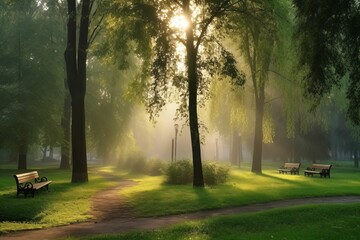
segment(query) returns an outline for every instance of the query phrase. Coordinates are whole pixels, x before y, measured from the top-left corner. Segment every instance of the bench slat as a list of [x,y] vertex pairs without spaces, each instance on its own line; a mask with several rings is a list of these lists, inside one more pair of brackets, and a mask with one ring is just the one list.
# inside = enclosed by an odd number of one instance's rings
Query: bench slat
[[34,183],[33,186],[35,189],[39,189],[51,183],[53,181],[45,181],[47,182],[42,182]]

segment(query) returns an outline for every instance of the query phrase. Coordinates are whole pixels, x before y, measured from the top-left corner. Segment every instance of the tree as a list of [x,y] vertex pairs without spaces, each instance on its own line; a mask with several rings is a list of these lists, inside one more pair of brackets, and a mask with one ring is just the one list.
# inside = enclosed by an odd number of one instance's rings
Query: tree
[[[68,8],[67,39],[67,46],[64,54],[66,66],[66,73],[67,81],[71,98],[71,133],[72,155],[72,162],[73,166],[72,171],[72,182],[88,182],[87,162],[86,141],[85,114],[85,101],[87,74],[87,69],[88,49],[90,45],[98,35],[101,29],[101,24],[103,17],[96,19],[98,2],[95,0],[84,0],[79,2],[79,6],[81,6],[81,13],[79,17],[80,26],[79,33],[77,30],[77,0],[67,0]],[[92,27],[90,30],[90,16],[93,21]]]
[[269,76],[271,66],[274,66],[275,58],[275,50],[280,49],[281,41],[279,31],[279,26],[281,26],[282,22],[287,21],[288,17],[286,13],[288,9],[278,1],[243,1],[241,10],[247,12],[248,14],[233,16],[239,21],[233,21],[234,25],[228,25],[233,39],[239,40],[243,56],[249,68],[249,75],[251,80],[254,93],[255,105],[255,112],[254,143],[252,167],[251,171],[255,173],[262,173],[262,151],[264,136],[263,128],[265,124],[264,120],[266,92],[265,91]]
[[296,10],[296,18],[297,30],[295,35],[298,42],[300,58],[299,61],[299,66],[307,71],[304,78],[304,86],[307,97],[311,97],[314,102],[314,107],[318,105],[324,95],[330,95],[331,89],[342,84],[341,79],[348,75],[349,79],[347,86],[347,92],[348,106],[347,115],[355,124],[360,125],[360,67],[360,5],[358,0],[335,0],[328,4],[328,2],[319,0],[293,0]]
[[251,134],[250,125],[250,114],[248,101],[251,94],[247,94],[246,87],[235,86],[232,81],[227,78],[225,79],[220,79],[211,83],[211,94],[209,118],[211,128],[217,130],[221,136],[228,137],[231,146],[230,151],[230,162],[231,164],[240,166],[240,162],[242,159],[242,147],[243,139]]
[[[146,90],[147,108],[152,117],[156,116],[168,99],[172,88],[178,89],[180,93],[178,113],[178,117],[187,118],[190,128],[193,165],[194,172],[193,187],[204,187],[201,158],[199,129],[198,108],[199,103],[208,97],[208,82],[218,69],[223,73],[231,76],[235,81],[244,82],[243,76],[238,72],[235,66],[236,62],[230,53],[224,49],[217,39],[213,26],[216,20],[224,15],[227,10],[242,1],[192,1],[188,0],[176,1],[161,0],[163,1],[136,1],[128,2],[118,1],[109,5],[115,10],[113,14],[121,17],[117,23],[118,31],[117,43],[123,44],[116,51],[127,52],[131,45],[126,45],[126,36],[136,41],[137,52],[142,54],[144,70],[144,76],[152,76],[149,82],[144,81],[136,86],[143,86]],[[181,65],[185,65],[187,69],[181,69]],[[180,21],[187,24],[181,26]],[[111,27],[115,29],[113,21]],[[113,16],[112,20],[117,19]]]
[[62,91],[58,91],[59,78],[61,80],[61,73],[59,65],[60,61],[57,44],[53,41],[56,37],[56,27],[48,22],[47,8],[42,7],[43,1],[28,1],[25,3],[21,1],[9,1],[1,8],[0,21],[7,21],[6,27],[1,37],[0,43],[5,51],[1,53],[0,60],[1,72],[0,70],[1,87],[4,92],[4,104],[1,109],[1,134],[7,147],[18,152],[19,156],[18,169],[27,169],[27,152],[30,146],[41,141],[41,136],[48,136],[57,131],[57,118],[56,111],[58,103],[57,99],[61,98]]
[[88,182],[86,147],[85,130],[85,108],[84,103],[86,88],[86,66],[88,43],[89,20],[90,10],[90,0],[85,0],[81,1],[81,6],[80,29],[78,39],[78,48],[77,45],[77,30],[76,23],[77,19],[76,0],[67,0],[68,8],[67,39],[67,46],[65,52],[65,57],[67,78],[69,89],[71,95],[72,113],[71,138],[72,142],[72,161],[73,165],[72,176],[72,182]]

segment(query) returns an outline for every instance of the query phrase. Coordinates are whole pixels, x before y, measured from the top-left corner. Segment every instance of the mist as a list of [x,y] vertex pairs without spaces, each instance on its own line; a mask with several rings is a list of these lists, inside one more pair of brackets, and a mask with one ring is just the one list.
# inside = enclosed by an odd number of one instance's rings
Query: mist
[[[134,113],[130,121],[131,122],[130,126],[137,144],[146,156],[146,158],[156,158],[171,162],[172,148],[172,140],[175,140],[175,124],[179,125],[177,141],[176,159],[192,159],[190,131],[189,127],[184,120],[182,121],[174,121],[176,108],[177,108],[176,104],[167,104],[157,118],[155,123],[151,122],[148,115],[143,108],[140,107],[138,111]],[[215,132],[211,132],[201,131],[201,135],[204,140],[201,146],[202,156],[204,160],[211,160],[228,161],[230,150],[227,143]]]

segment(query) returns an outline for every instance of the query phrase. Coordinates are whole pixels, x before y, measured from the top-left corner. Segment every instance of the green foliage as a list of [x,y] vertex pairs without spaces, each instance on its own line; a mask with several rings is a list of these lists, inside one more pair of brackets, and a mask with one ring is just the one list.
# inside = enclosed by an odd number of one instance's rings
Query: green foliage
[[167,181],[168,183],[173,184],[188,184],[192,182],[193,178],[193,170],[191,162],[188,160],[179,160],[175,162],[171,164],[170,164],[166,171]]
[[167,164],[163,161],[159,159],[149,159],[146,164],[146,169],[147,167],[146,173],[151,176],[157,176],[162,175],[167,166]]
[[[170,26],[173,15],[185,14],[184,5],[162,1],[135,1],[128,3],[121,1],[114,1],[103,5],[109,12],[106,23],[107,32],[103,47],[105,49],[110,49],[109,55],[113,58],[115,62],[127,63],[125,55],[133,50],[141,59],[137,65],[142,69],[142,75],[136,79],[142,83],[134,84],[144,90],[142,94],[151,118],[155,118],[166,102],[175,100],[179,104],[178,117],[188,118],[187,106],[188,92],[187,65],[185,47],[186,40],[184,32]],[[220,17],[225,13],[221,10],[231,7],[231,3],[211,2],[195,3],[202,13],[195,17],[191,30],[196,36],[192,43],[195,47],[197,56],[198,91],[200,106],[209,96],[208,85],[214,73],[227,75],[232,78],[235,83],[240,85],[244,84],[244,76],[236,67],[236,60],[220,43],[219,33],[220,29],[207,31],[214,22],[213,19]]]
[[[188,160],[179,160],[169,165],[165,172],[167,179],[167,183],[172,184],[188,184],[192,182],[193,174],[193,170],[191,162]],[[218,164],[210,162],[203,162],[203,172],[205,184],[210,185],[222,184],[226,182],[228,178],[229,172],[229,168],[225,166]]]
[[306,70],[304,81],[305,88],[308,97],[311,97],[314,102],[314,107],[318,105],[322,97],[330,94],[332,88],[341,85],[341,79],[347,74],[349,74],[349,83],[347,84],[348,114],[352,121],[357,124],[360,124],[360,118],[359,89],[360,83],[359,78],[360,74],[359,70],[360,58],[360,6],[358,0],[333,0],[332,4],[319,0],[310,1],[298,0],[293,0],[296,7],[296,18],[297,30],[295,35],[298,42],[300,58],[299,63],[300,67]]
[[225,184],[228,179],[229,171],[230,170],[229,167],[210,162],[204,162],[203,168],[204,180],[207,185]]
[[1,136],[4,140],[3,145],[14,150],[25,150],[28,145],[36,143],[56,144],[61,136],[59,126],[61,109],[63,89],[63,42],[64,34],[62,20],[56,6],[49,4],[47,9],[39,7],[40,1],[7,1],[0,10],[0,21],[5,27],[0,30],[0,47],[5,50],[0,53],[0,96],[0,113],[2,117],[0,120]]
[[139,174],[144,174],[152,176],[158,176],[163,174],[165,168],[166,169],[167,168],[167,164],[163,161],[159,159],[151,159],[147,160],[144,155],[138,152],[133,152],[124,160],[119,162],[118,165],[119,168],[128,170],[132,173]]
[[120,71],[113,65],[109,66],[104,58],[99,58],[92,56],[88,63],[88,82],[86,104],[87,102],[86,117],[89,128],[89,137],[96,152],[98,157],[103,159],[103,163],[114,163],[119,152],[123,150],[123,145],[127,142],[129,122],[132,115],[133,108],[136,103],[129,100],[126,95],[127,89],[127,85],[131,80],[131,68],[127,71]]

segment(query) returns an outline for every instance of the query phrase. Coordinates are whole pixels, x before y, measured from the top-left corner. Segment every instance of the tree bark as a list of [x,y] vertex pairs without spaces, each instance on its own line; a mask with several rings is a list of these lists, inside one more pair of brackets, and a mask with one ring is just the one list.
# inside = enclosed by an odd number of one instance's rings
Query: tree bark
[[359,152],[356,150],[354,150],[354,166],[355,168],[359,168]]
[[18,170],[26,170],[27,168],[27,148],[26,144],[22,144],[20,147],[19,151],[18,164]]
[[264,89],[262,88],[263,89],[259,89],[259,98],[256,98],[256,116],[255,125],[254,144],[253,159],[251,172],[255,173],[260,174],[262,173],[262,163],[263,133],[263,126],[264,104]]
[[241,134],[239,135],[238,136],[238,149],[239,153],[238,162],[238,166],[240,169],[241,163],[242,161],[243,163],[243,157],[242,142],[242,138]]
[[67,79],[72,101],[72,121],[71,129],[72,151],[72,161],[73,165],[72,174],[72,182],[87,182],[88,180],[86,149],[85,126],[85,109],[84,102],[85,104],[86,81],[86,63],[87,57],[89,17],[90,9],[90,0],[83,0],[82,3],[78,51],[76,53],[76,0],[68,0],[68,22],[67,27],[68,31],[67,46],[65,53],[65,57],[67,73]]
[[73,162],[72,175],[72,183],[79,182],[87,182],[88,180],[87,164],[86,151],[85,128],[85,116],[84,97],[80,96],[81,97],[76,96],[72,98],[72,110],[73,108],[72,115],[72,155]]
[[[192,152],[193,164],[193,187],[204,187],[204,182],[202,168],[201,154],[201,150],[199,132],[198,116],[197,111],[197,95],[198,85],[197,62],[197,50],[194,45],[194,38],[193,34],[192,22],[186,31],[186,40],[187,62],[188,85],[189,91],[189,120],[191,139]],[[190,20],[191,18],[191,13],[189,4],[189,1],[184,1],[184,12],[186,17]]]
[[[70,95],[68,94],[67,93],[64,99],[63,112],[61,124],[63,131],[63,139],[61,145],[61,158],[60,169],[70,169],[70,131],[71,111],[71,102]],[[68,90],[67,83],[66,85],[66,89]]]
[[232,144],[231,162],[232,165],[237,165],[239,160],[239,138],[238,133],[237,131],[233,131]]

